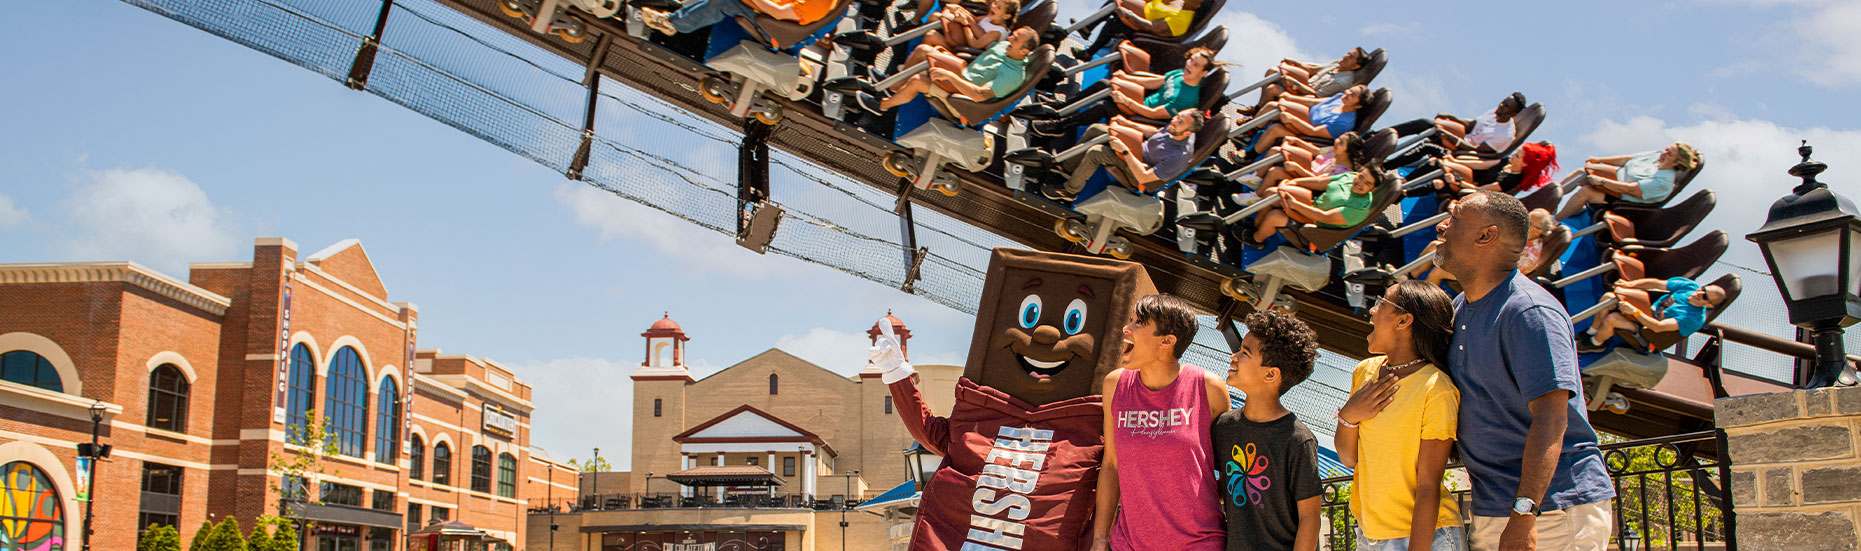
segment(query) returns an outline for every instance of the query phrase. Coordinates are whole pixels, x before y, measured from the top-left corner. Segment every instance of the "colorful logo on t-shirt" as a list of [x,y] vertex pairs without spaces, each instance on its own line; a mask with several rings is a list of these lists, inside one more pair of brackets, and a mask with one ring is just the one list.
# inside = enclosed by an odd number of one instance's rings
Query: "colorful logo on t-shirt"
[[1225,478],[1226,492],[1235,506],[1244,506],[1251,502],[1258,506],[1261,500],[1260,492],[1264,491],[1271,487],[1271,480],[1264,474],[1268,465],[1268,458],[1256,453],[1255,443],[1248,443],[1243,446],[1238,444],[1232,447],[1231,460],[1226,463]]

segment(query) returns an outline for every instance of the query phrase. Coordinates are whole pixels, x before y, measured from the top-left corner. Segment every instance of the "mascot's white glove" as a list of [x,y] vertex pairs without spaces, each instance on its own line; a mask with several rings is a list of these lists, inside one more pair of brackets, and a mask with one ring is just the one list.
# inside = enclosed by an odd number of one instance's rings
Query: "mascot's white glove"
[[907,379],[916,373],[915,369],[909,364],[899,346],[891,324],[882,320],[879,324],[882,334],[876,338],[873,345],[868,349],[869,360],[874,367],[882,372],[882,381],[887,385]]

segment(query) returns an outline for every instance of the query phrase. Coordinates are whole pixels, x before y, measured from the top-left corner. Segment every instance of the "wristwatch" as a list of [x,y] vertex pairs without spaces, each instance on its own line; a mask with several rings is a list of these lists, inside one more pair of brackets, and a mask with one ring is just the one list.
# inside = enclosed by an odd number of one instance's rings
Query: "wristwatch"
[[1530,515],[1534,517],[1541,515],[1539,504],[1530,498],[1524,497],[1516,497],[1512,507],[1512,513],[1516,515]]

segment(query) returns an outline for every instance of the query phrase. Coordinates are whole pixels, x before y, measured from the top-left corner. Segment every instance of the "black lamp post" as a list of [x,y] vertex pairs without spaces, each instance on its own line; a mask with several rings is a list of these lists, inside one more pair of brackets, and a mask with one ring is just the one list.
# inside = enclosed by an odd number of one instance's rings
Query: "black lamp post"
[[938,466],[934,463],[926,466],[927,459],[936,457],[920,445],[914,442],[912,446],[903,451],[908,476],[914,487],[921,491],[931,470],[927,467],[933,468]]
[[644,494],[642,501],[642,506],[644,506],[648,501],[653,499],[650,493],[650,483],[651,479],[654,475],[654,472],[647,472],[645,476],[645,481],[641,492]]
[[846,550],[847,529],[849,525],[846,519],[846,512],[851,506],[851,479],[855,476],[859,476],[860,470],[852,470],[845,476],[846,490],[843,499],[841,510],[841,519],[838,525],[842,528],[841,540],[841,544],[842,551]]
[[591,508],[597,509],[601,509],[601,499],[598,490],[599,467],[595,466],[600,463],[599,452],[599,447],[593,448],[593,458],[590,463],[590,470],[592,481],[592,488],[591,492],[594,502]]
[[1843,371],[1845,359],[1842,329],[1861,320],[1861,274],[1861,227],[1861,220],[1852,201],[1836,194],[1814,178],[1828,167],[1823,163],[1810,160],[1812,148],[1805,143],[1797,149],[1803,160],[1788,171],[1803,180],[1790,195],[1779,199],[1770,208],[1766,224],[1745,238],[1759,245],[1785,301],[1791,323],[1809,331],[1818,357],[1802,388],[1819,388],[1835,385]]
[[91,433],[92,439],[88,446],[79,444],[79,455],[90,459],[87,483],[88,492],[85,511],[84,526],[83,551],[89,551],[91,547],[94,506],[98,494],[95,482],[96,472],[99,468],[101,459],[108,457],[109,449],[99,445],[100,425],[108,408],[98,399],[88,409],[94,424]]

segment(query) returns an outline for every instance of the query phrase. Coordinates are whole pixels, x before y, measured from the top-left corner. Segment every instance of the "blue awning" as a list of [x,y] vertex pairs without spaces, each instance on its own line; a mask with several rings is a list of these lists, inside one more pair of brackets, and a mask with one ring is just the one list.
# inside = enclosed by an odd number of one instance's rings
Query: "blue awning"
[[913,481],[907,480],[901,484],[855,507],[856,510],[869,511],[879,511],[891,506],[896,506],[900,505],[913,506],[917,505],[920,494]]

